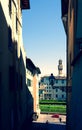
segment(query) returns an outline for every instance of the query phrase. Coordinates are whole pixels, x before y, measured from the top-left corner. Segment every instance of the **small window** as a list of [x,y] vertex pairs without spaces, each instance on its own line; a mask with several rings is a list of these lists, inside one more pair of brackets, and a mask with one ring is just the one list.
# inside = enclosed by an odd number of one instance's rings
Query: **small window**
[[56,87],[56,92],[58,92],[58,89]]
[[64,95],[62,95],[62,98],[64,98]]
[[20,87],[22,90],[23,86],[23,78],[21,74],[20,76]]
[[15,71],[14,66],[10,66],[9,69],[9,86],[10,90],[15,90],[16,89],[15,86]]
[[16,14],[16,34],[18,30],[18,23],[17,12]]
[[65,90],[63,86],[62,88],[62,92],[66,91]]
[[56,93],[56,98],[58,98],[58,95]]
[[64,80],[62,80],[62,85],[64,82]]
[[58,80],[56,80],[56,83],[58,83]]
[[44,82],[44,79],[42,77],[41,82]]
[[27,86],[30,87],[31,87],[31,80],[29,79],[27,79]]
[[8,48],[11,49],[12,49],[12,32],[10,26],[8,29]]
[[9,14],[11,18],[12,5],[11,0],[9,0]]

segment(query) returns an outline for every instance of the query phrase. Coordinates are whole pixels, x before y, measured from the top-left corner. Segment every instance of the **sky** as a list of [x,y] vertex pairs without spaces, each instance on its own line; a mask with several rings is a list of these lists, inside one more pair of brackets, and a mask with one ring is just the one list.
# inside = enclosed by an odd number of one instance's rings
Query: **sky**
[[33,61],[34,65],[40,68],[41,74],[42,75],[50,75],[52,72],[54,75],[58,75],[58,63],[59,59],[62,59],[63,67],[63,73],[66,74],[66,36],[63,25],[61,17],[61,0],[30,0],[30,10],[23,10],[22,13],[22,17],[23,33],[22,31],[23,36],[23,40],[24,46],[26,53],[27,57],[31,59]]

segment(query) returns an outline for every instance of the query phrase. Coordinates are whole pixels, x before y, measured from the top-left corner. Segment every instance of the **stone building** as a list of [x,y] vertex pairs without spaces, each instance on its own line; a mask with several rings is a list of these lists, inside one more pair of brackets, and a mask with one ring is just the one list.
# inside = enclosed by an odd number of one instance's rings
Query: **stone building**
[[53,74],[41,77],[39,89],[39,95],[40,99],[45,99],[50,100],[48,99],[61,100],[66,100],[66,76],[64,76],[62,72],[63,68],[62,61],[61,58],[58,63],[59,63],[58,66],[58,76],[54,76]]
[[27,100],[26,93],[27,95],[26,80],[26,56],[23,45],[22,34],[22,10],[25,9],[29,9],[29,0],[11,0],[3,1],[5,0],[0,0],[0,18],[1,16],[0,23],[0,129],[3,130],[19,130],[21,126],[26,118],[27,112]]
[[82,95],[82,78],[81,80],[82,74],[82,12],[82,0],[61,0],[62,14],[62,19],[66,34],[67,38],[67,130],[81,130],[82,128],[82,109],[82,101],[81,103]]
[[[32,106],[33,108],[33,112],[36,112],[39,117],[40,112],[39,103],[39,93],[38,95],[39,91],[39,74],[41,73],[39,68],[35,66],[31,59],[27,58],[26,59],[26,81],[27,87],[29,90],[31,94],[31,98],[32,96],[31,100],[31,104],[29,104],[34,106]],[[31,112],[30,110],[29,114]]]

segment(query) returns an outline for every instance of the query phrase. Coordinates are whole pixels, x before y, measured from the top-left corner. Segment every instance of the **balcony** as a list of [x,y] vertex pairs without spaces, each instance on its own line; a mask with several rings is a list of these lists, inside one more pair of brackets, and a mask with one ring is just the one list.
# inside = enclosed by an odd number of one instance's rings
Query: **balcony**
[[30,9],[30,4],[29,0],[21,0],[21,8],[24,9]]

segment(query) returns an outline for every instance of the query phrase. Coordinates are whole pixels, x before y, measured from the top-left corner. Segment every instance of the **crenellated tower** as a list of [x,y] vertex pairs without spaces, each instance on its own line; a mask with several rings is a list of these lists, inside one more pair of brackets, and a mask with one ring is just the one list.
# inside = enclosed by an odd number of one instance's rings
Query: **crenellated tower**
[[62,74],[63,67],[62,62],[62,60],[60,58],[59,60],[58,64],[59,62],[58,67],[58,75],[61,76]]

